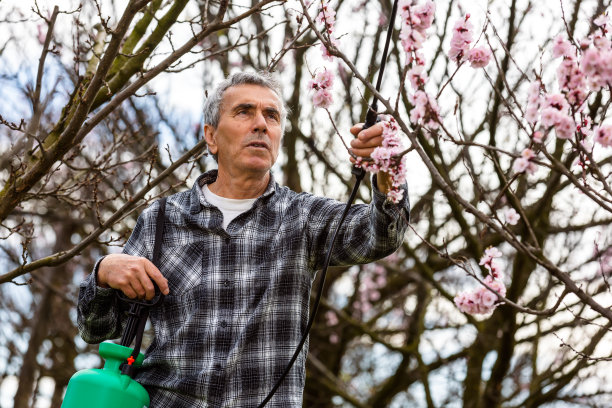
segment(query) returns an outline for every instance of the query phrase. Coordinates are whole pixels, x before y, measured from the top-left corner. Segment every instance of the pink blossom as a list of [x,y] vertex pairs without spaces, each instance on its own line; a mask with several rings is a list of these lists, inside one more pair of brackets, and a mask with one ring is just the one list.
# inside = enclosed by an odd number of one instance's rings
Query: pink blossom
[[537,169],[537,166],[532,162],[528,159],[524,157],[523,157],[516,159],[513,166],[513,170],[517,173],[521,173],[526,172],[529,174],[534,174]]
[[604,50],[608,50],[610,47],[611,42],[610,41],[606,36],[601,33],[595,33],[592,37],[592,42],[595,47],[602,51]]
[[322,5],[320,11],[315,20],[317,24],[324,25],[324,29],[330,34],[334,29],[336,18],[336,13],[334,9],[329,6],[329,1],[325,0]]
[[[328,49],[324,43],[321,43],[320,48],[323,58],[329,61],[334,61],[332,60],[336,57],[331,54],[330,53]],[[332,36],[330,34],[329,40],[332,45],[337,48],[339,44],[338,40]]]
[[414,6],[411,0],[400,2],[400,8],[402,19],[402,25],[399,36],[401,41],[402,46],[408,55],[407,65],[415,61],[420,65],[424,64],[423,58],[418,55],[412,55],[417,53],[422,47],[427,35],[426,31],[431,25],[434,17],[435,7],[434,3],[430,0],[426,1],[423,5],[418,6]]
[[318,88],[329,88],[333,86],[334,76],[333,72],[331,71],[325,70],[320,72],[316,75],[314,80],[313,83],[317,85]]
[[419,24],[414,24],[414,28],[424,33],[431,25],[433,21],[435,12],[435,6],[434,1],[428,0],[423,4],[415,7],[413,13],[419,20]]
[[538,105],[536,104],[528,104],[526,110],[525,115],[525,119],[532,125],[533,125],[537,122],[539,110],[538,112]]
[[539,131],[535,131],[532,136],[533,141],[537,143],[542,143],[544,136],[543,132]]
[[410,119],[413,124],[421,124],[429,127],[433,129],[437,129],[439,125],[439,108],[434,99],[429,96],[426,92],[419,90],[409,97],[409,101],[413,104],[414,108],[410,112]]
[[590,76],[596,75],[601,61],[600,55],[598,50],[594,48],[590,48],[583,52],[581,57],[580,64],[582,70],[585,75]]
[[580,87],[576,87],[578,88],[573,89],[568,92],[567,93],[567,98],[568,102],[574,106],[581,106],[585,102],[587,95],[586,91],[582,88]]
[[485,288],[480,288],[479,293],[480,291],[480,301],[484,307],[485,308],[490,310],[498,299],[496,295],[490,291]]
[[398,203],[403,199],[404,191],[399,189],[392,189],[387,193],[387,197],[391,202],[395,203]]
[[519,219],[520,219],[520,215],[518,214],[514,208],[509,208],[504,211],[504,218],[506,223],[510,225],[516,225]]
[[454,298],[454,302],[461,311],[468,314],[485,314],[490,313],[495,309],[498,300],[497,295],[485,288],[479,288],[471,292],[465,292],[461,293]]
[[602,125],[594,128],[594,142],[606,147],[612,147],[612,125]]
[[396,147],[401,145],[401,142],[397,134],[399,130],[397,123],[393,117],[389,117],[388,119],[380,122],[382,126],[383,130],[382,136],[383,138],[383,147]]
[[484,283],[488,288],[482,286],[468,292],[463,292],[454,297],[454,301],[458,308],[465,313],[472,314],[484,314],[492,312],[498,304],[498,294],[502,296],[506,296],[506,289],[505,285],[501,279],[501,274],[495,262],[495,258],[501,257],[501,252],[494,247],[489,247],[485,252],[481,259],[480,264],[485,266],[490,272],[484,279]]
[[477,47],[472,49],[468,51],[467,55],[467,59],[469,60],[471,67],[475,68],[479,68],[484,67],[488,64],[491,57],[491,52],[486,46]]
[[528,89],[528,102],[535,103],[535,102],[539,102],[541,99],[540,92],[541,86],[541,82],[538,80],[534,80],[530,85]]
[[557,69],[557,76],[560,89],[565,92],[567,101],[574,106],[580,106],[585,99],[587,94],[585,89],[586,85],[585,76],[575,60],[571,58],[565,58]]
[[417,90],[425,84],[427,80],[427,74],[424,70],[424,67],[421,65],[416,65],[408,71],[407,75],[409,79],[414,90]]
[[576,128],[575,122],[570,116],[566,115],[560,115],[557,121],[554,126],[556,133],[557,137],[561,139],[571,139],[574,135]]
[[546,108],[541,111],[541,122],[542,126],[547,127],[545,128],[552,126],[557,122],[558,118],[561,114],[560,113],[557,109],[551,108]]
[[313,97],[313,104],[317,107],[328,108],[333,102],[333,98],[331,92],[328,90],[333,86],[334,76],[332,72],[327,70],[324,70],[316,75],[314,79],[309,82],[309,87],[315,91]]
[[529,148],[523,150],[520,157],[515,161],[513,166],[513,170],[517,173],[527,172],[529,174],[533,174],[537,170],[537,166],[531,161],[535,156],[534,152]]
[[479,265],[484,265],[490,262],[495,258],[501,257],[503,255],[500,250],[495,247],[487,247],[489,248],[485,249],[484,253],[480,260]]
[[333,102],[333,98],[331,94],[328,90],[324,89],[320,89],[315,92],[313,96],[313,103],[315,107],[328,108]]
[[449,51],[449,55],[450,59],[458,63],[462,61],[466,56],[472,41],[472,31],[473,27],[469,21],[469,15],[466,15],[465,17],[456,22],[453,31],[453,35],[451,39],[451,47]]
[[412,12],[413,0],[401,0],[403,1],[399,2],[399,6],[400,14],[403,20],[410,19],[412,14],[414,14]]
[[544,107],[550,107],[556,109],[562,113],[568,113],[569,109],[569,105],[564,95],[560,94],[547,94],[545,98],[545,102]]
[[432,1],[428,0],[425,4],[419,6],[415,6],[413,0],[403,0],[400,4],[400,12],[402,19],[403,26],[408,26],[424,35],[426,30],[430,27],[433,20],[435,10],[435,6]]
[[596,18],[593,22],[596,25],[601,27],[605,29],[609,20],[607,13],[604,13]]
[[527,148],[523,150],[521,154],[522,157],[527,159],[531,159],[535,157],[535,154],[531,149]]
[[421,48],[425,39],[424,33],[414,29],[410,26],[403,26],[400,32],[399,38],[403,47],[405,52],[410,53],[417,50]]
[[530,84],[528,91],[528,98],[526,112],[525,117],[532,126],[537,121],[540,107],[542,103],[542,99],[540,95],[540,90],[541,84],[539,80],[537,80]]
[[560,56],[567,57],[572,56],[572,46],[562,35],[558,35],[554,40],[553,47],[553,57],[556,58]]
[[484,280],[484,283],[496,292],[505,297],[506,295],[506,287],[504,283],[500,280],[488,274]]
[[529,165],[529,161],[523,158],[519,158],[514,162],[513,169],[516,173],[521,173],[525,172]]
[[561,89],[571,90],[585,85],[584,75],[580,69],[576,61],[572,58],[565,58],[561,63],[557,71],[557,75],[559,83]]
[[606,86],[612,83],[612,51],[610,48],[609,40],[605,39],[606,44],[599,44],[599,47],[586,49],[582,54],[580,62],[580,69],[584,74],[589,87],[594,91],[598,91],[602,87]]

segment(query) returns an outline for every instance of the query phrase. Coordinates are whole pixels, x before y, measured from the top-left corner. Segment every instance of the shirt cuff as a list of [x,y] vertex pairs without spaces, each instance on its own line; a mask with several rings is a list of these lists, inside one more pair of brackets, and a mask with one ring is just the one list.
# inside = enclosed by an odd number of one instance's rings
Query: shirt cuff
[[94,267],[93,272],[90,276],[91,281],[89,285],[93,291],[93,297],[101,296],[102,297],[106,297],[114,294],[114,289],[110,288],[104,288],[98,285],[98,273],[100,264],[105,257],[104,255],[97,261]]

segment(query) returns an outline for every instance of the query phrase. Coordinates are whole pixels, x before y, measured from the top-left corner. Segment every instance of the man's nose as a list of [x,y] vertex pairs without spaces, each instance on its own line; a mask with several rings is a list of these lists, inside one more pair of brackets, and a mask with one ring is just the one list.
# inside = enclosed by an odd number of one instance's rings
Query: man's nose
[[262,132],[267,132],[267,124],[266,120],[262,111],[257,111],[254,118],[253,125],[253,131]]

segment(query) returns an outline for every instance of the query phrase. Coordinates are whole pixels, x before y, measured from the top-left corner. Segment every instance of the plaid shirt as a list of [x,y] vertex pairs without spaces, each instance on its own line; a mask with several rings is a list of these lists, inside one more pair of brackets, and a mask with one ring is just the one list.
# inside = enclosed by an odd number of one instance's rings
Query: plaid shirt
[[[153,309],[150,316],[155,335],[136,380],[146,387],[151,397],[151,407],[231,407],[254,408],[263,400],[283,371],[295,350],[307,325],[311,287],[316,271],[322,267],[331,237],[345,204],[305,193],[297,193],[270,180],[268,188],[249,210],[236,218],[223,231],[221,211],[205,200],[200,186],[216,179],[216,170],[201,175],[191,190],[169,196],[167,203],[163,242],[159,268],[168,281],[170,292],[161,306]],[[384,195],[374,189],[372,204],[354,204],[341,228],[332,259],[332,265],[346,265],[370,262],[392,253],[400,246],[407,225],[409,206],[406,198],[397,205],[385,200]],[[120,311],[113,290],[96,287],[97,262],[93,273],[81,284],[78,309],[79,331],[84,340],[92,344],[121,336],[125,317]],[[296,363],[267,407],[301,407],[305,379],[306,344]],[[152,259],[158,203],[154,203],[142,213],[123,252]]]

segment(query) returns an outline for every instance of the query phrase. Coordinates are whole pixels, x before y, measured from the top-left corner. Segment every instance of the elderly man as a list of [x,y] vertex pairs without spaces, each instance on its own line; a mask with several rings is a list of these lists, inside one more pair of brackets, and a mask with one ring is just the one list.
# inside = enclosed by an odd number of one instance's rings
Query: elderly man
[[[124,319],[117,306],[113,289],[121,290],[129,297],[153,297],[155,281],[166,296],[162,305],[152,310],[150,316],[155,336],[136,379],[150,391],[151,407],[255,407],[263,400],[283,371],[300,340],[307,323],[311,285],[317,270],[321,268],[344,204],[304,193],[296,193],[275,183],[270,171],[278,155],[286,114],[278,84],[268,74],[240,73],[227,78],[212,94],[205,104],[205,136],[210,151],[218,162],[218,169],[200,175],[191,190],[170,196],[167,201],[161,259],[157,267],[151,263],[158,203],[154,203],[141,214],[122,254],[109,255],[98,261],[92,274],[81,284],[78,311],[80,334],[88,342],[93,343],[120,336]],[[408,216],[408,200],[393,205],[384,195],[389,183],[388,175],[379,173],[374,180],[373,200],[370,205],[354,205],[340,231],[331,264],[344,265],[370,262],[392,253],[401,244]],[[305,376],[306,349],[305,349],[267,407],[301,407]],[[352,142],[353,153],[366,157],[382,142],[381,127],[377,125],[364,131],[357,125],[350,130],[359,137]]]

